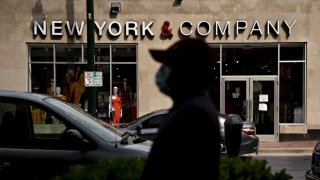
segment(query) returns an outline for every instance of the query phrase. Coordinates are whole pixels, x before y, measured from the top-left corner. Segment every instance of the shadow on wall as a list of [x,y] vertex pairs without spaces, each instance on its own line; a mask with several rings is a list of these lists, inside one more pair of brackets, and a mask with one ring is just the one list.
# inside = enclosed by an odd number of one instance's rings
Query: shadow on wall
[[[32,33],[33,31],[34,21],[37,21],[41,26],[44,20],[45,22],[45,16],[43,12],[43,7],[41,1],[42,0],[37,0],[34,7],[33,6],[32,13],[33,19],[31,20],[30,29]],[[41,39],[43,39],[46,37],[41,35]],[[33,39],[34,39],[37,37],[33,35]]]
[[[32,10],[32,15],[33,19],[31,20],[30,27],[32,33],[33,31],[34,25],[34,21],[37,21],[42,27],[44,21],[46,20],[46,15],[42,12],[44,12],[43,7],[41,0],[37,0]],[[67,21],[72,22],[74,22],[74,0],[66,0],[66,11]],[[73,38],[78,38],[80,37],[70,36],[67,38],[68,43],[72,43],[76,40]],[[51,39],[59,39],[62,37],[56,36],[51,36]],[[44,40],[46,36],[40,34],[40,38]],[[37,36],[33,35],[33,39],[37,38],[35,37]]]

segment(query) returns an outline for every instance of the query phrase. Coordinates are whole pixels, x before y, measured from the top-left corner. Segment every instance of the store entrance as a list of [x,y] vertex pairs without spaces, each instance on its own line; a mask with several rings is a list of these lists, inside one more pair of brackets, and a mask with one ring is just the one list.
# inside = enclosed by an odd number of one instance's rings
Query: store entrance
[[226,77],[222,78],[222,80],[220,92],[222,92],[221,97],[220,112],[226,114],[239,114],[244,121],[249,121],[254,122],[257,128],[257,134],[259,135],[268,136],[273,139],[274,136],[276,140],[278,136],[278,128],[277,111],[278,103],[277,99],[276,77],[262,77],[256,76],[254,77]]

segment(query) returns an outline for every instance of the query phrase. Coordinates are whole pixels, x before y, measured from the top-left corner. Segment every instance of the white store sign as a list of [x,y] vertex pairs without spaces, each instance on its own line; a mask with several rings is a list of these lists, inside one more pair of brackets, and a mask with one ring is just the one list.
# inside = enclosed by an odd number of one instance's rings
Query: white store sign
[[103,85],[103,79],[102,72],[100,71],[86,71],[84,72],[85,76],[85,86],[88,87],[102,87]]

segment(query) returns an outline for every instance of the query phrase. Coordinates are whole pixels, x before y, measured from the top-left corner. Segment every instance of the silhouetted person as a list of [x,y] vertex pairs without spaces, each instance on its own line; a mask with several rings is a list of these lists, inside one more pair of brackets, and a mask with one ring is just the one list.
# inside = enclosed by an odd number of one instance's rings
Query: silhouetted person
[[169,179],[210,179],[215,180],[219,179],[220,136],[220,130],[217,111],[208,94],[208,88],[214,80],[213,71],[215,61],[212,51],[204,41],[191,38],[188,38],[177,42],[167,50],[150,50],[152,57],[162,65],[156,75],[156,83],[161,92],[171,97],[174,103],[167,116],[162,120],[158,134],[154,142],[143,171],[141,178],[142,180]]

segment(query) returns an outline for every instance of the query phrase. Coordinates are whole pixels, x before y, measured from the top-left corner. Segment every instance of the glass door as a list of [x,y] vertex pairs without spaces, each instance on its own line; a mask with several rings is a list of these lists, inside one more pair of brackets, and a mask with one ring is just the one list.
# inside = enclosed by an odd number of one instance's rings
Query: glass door
[[276,78],[272,77],[232,77],[228,78],[222,78],[221,89],[221,93],[222,91],[220,102],[220,109],[221,113],[226,114],[239,114],[244,121],[249,121],[254,122],[257,128],[257,135],[274,135],[278,138],[278,123],[277,119],[278,115],[277,109],[278,105],[277,97]]

